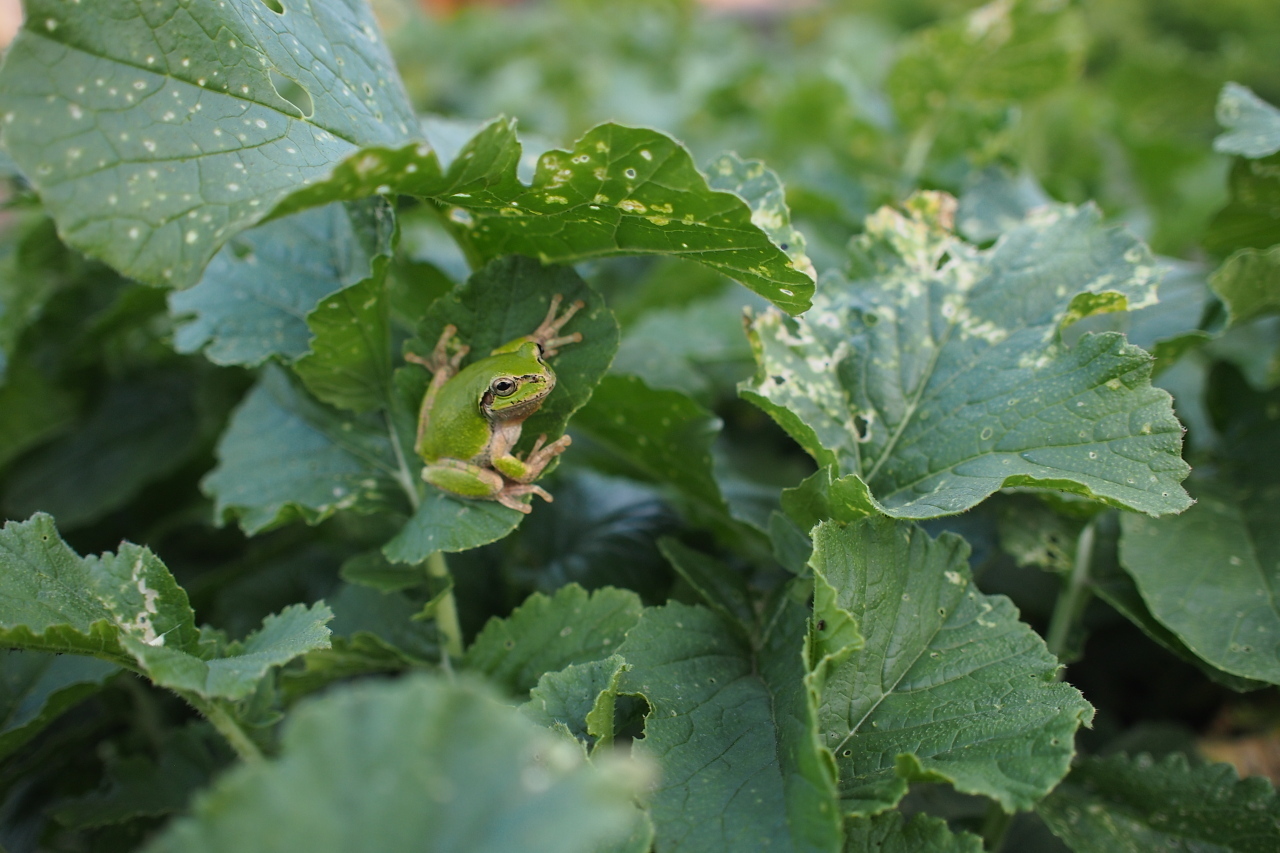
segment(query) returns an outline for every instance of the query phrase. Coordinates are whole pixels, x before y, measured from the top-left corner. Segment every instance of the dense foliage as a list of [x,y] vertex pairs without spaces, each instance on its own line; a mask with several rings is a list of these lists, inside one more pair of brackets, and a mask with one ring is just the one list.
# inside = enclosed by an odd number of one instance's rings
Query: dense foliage
[[[1204,735],[1234,724],[1270,727],[1280,678],[1280,450],[1280,6],[1264,0],[909,0],[716,14],[686,2],[541,2],[430,18],[409,2],[352,0],[25,0],[27,21],[0,69],[6,200],[0,227],[0,761],[0,846],[5,850],[885,851],[1280,850],[1280,805],[1269,782],[1205,760]],[[520,439],[573,437],[528,513],[428,487],[414,446],[429,354],[451,325],[474,361],[537,326],[555,295],[583,305],[566,329],[583,336],[552,359],[558,383]]]

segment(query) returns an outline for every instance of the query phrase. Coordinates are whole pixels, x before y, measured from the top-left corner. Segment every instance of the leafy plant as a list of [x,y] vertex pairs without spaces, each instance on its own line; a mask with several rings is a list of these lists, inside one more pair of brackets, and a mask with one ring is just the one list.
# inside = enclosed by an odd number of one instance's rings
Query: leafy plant
[[[6,850],[319,850],[848,851],[1103,850],[1174,846],[1267,851],[1280,844],[1280,810],[1269,783],[1203,760],[1192,741],[1213,718],[1274,720],[1280,633],[1271,594],[1280,548],[1271,522],[1280,503],[1280,221],[1276,217],[1280,82],[1267,47],[1280,33],[1275,4],[940,2],[933,0],[774,12],[753,23],[674,1],[612,3],[608,17],[574,0],[434,17],[394,0],[163,0],[145,8],[32,0],[0,73],[6,208],[0,227],[0,627],[0,844]],[[582,336],[552,359],[557,387],[524,426],[517,452],[568,433],[573,443],[540,481],[556,500],[523,512],[428,486],[415,447],[429,355],[452,326],[470,364],[537,327],[555,297],[581,306],[567,330]]]

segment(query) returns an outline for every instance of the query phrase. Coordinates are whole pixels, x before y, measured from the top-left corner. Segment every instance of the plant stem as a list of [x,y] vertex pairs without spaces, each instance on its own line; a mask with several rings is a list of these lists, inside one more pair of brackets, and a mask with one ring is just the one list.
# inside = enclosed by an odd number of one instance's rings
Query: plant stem
[[416,512],[420,504],[420,498],[417,488],[415,477],[410,471],[398,432],[395,427],[393,414],[388,410],[385,415],[389,435],[398,466],[397,478],[410,503],[412,510]]
[[263,761],[263,755],[258,747],[234,718],[215,700],[207,700],[193,693],[182,691],[181,695],[214,726],[241,759],[247,763]]
[[[448,657],[460,657],[463,652],[462,636],[454,597],[451,588],[440,599],[435,612],[435,620],[438,629],[445,641],[443,651],[446,656],[445,665],[448,666]],[[428,557],[426,565],[428,576],[450,582],[451,580],[443,552],[435,552]]]
[[989,805],[982,826],[981,833],[985,850],[989,853],[998,853],[1003,844],[1005,835],[1012,821],[1013,815],[1004,811],[998,802],[992,801]]
[[[1091,596],[1088,585],[1091,560],[1095,536],[1095,525],[1091,520],[1082,530],[1077,541],[1075,559],[1066,588],[1058,597],[1046,637],[1046,643],[1050,652],[1059,659],[1063,657],[1071,634]],[[1063,670],[1058,671],[1058,680],[1062,678]]]

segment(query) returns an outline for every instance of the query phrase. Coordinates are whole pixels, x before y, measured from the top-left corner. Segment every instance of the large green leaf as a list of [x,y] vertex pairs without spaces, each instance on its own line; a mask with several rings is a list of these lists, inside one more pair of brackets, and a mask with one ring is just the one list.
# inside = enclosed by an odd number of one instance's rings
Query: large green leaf
[[1068,772],[1076,729],[1091,719],[1092,709],[1075,688],[1054,681],[1058,663],[1006,598],[983,595],[972,583],[967,563],[968,545],[952,533],[933,540],[914,524],[876,517],[850,524],[828,521],[814,531],[815,614],[818,642],[852,615],[866,639],[865,647],[828,667],[820,693],[819,727],[839,766],[840,795],[847,813],[869,815],[891,808],[905,795],[908,781],[948,781],[960,792],[988,795],[1009,811],[1029,808]]
[[390,257],[395,221],[391,207],[380,198],[357,203],[334,203],[269,222],[235,237],[216,254],[195,287],[169,295],[170,312],[180,319],[173,340],[179,352],[201,351],[216,364],[256,365],[276,355],[292,360],[306,354],[313,331],[306,323],[307,316],[322,298],[375,276],[376,265]]
[[1214,149],[1220,152],[1240,155],[1255,159],[1264,157],[1280,152],[1280,110],[1260,98],[1247,87],[1229,81],[1221,90],[1216,108],[1217,120],[1228,130],[1214,140]]
[[1220,669],[1242,677],[1280,684],[1280,618],[1274,592],[1280,579],[1280,540],[1275,523],[1280,514],[1280,485],[1245,491],[1218,483],[1208,482],[1192,490],[1198,503],[1181,516],[1163,520],[1126,515],[1122,517],[1121,560],[1154,616],[1185,642],[1192,652]]
[[636,815],[631,801],[644,781],[644,773],[620,763],[586,765],[578,749],[545,733],[477,687],[421,677],[338,690],[293,712],[284,727],[280,759],[236,768],[195,801],[191,816],[177,821],[145,849],[151,853],[195,853],[305,850],[323,853],[356,849],[377,853],[409,850],[490,853],[512,850],[588,853],[628,838]]
[[317,398],[331,405],[359,412],[391,408],[393,399],[389,305],[384,280],[387,257],[382,257],[374,274],[367,279],[322,299],[308,317],[308,325],[315,334],[310,351],[295,364],[294,369]]
[[1230,765],[1189,766],[1184,756],[1174,754],[1158,762],[1146,755],[1085,759],[1036,810],[1054,832],[1077,853],[1144,853],[1155,850],[1213,851],[1217,853],[1264,853],[1280,847],[1280,807],[1271,784],[1259,777],[1239,781]]
[[219,648],[202,640],[186,595],[160,560],[148,550],[125,542],[117,553],[81,558],[60,539],[51,517],[39,513],[26,523],[8,522],[0,532],[0,640],[16,648],[95,656],[148,676],[159,685],[207,698],[240,699],[251,693],[268,670],[313,649],[328,646],[328,631],[323,625],[333,616],[322,603],[309,608],[297,605],[267,619],[261,629],[242,642]]
[[36,735],[63,712],[97,692],[106,680],[119,671],[117,667],[105,661],[70,655],[59,656],[35,651],[8,650],[0,653],[0,756],[7,756]]
[[[799,244],[780,249],[767,235],[790,233],[777,193],[752,196],[756,209],[740,196],[711,189],[684,147],[657,131],[602,124],[567,150],[542,155],[531,186],[519,182],[516,167],[522,155],[511,122],[497,119],[474,136],[445,167],[423,135],[367,5],[356,0],[299,0],[286,14],[252,0],[192,8],[173,0],[142,10],[106,14],[97,6],[34,0],[27,9],[27,23],[8,54],[0,86],[7,149],[40,192],[68,243],[140,280],[181,286],[193,283],[223,243],[269,216],[337,201],[396,192],[441,200],[475,255],[487,258],[518,251],[561,263],[608,255],[657,253],[687,256],[727,273],[793,313],[804,310],[813,291],[812,272]],[[756,187],[734,186],[750,196]]]
[[615,654],[608,657],[570,665],[559,671],[544,673],[530,692],[530,699],[521,706],[521,711],[530,719],[549,728],[565,730],[579,740],[606,746],[611,743],[614,735],[616,701],[621,677],[627,666],[620,655]]
[[1150,385],[1151,357],[1113,333],[1084,336],[1070,349],[1060,339],[1062,326],[1092,313],[1139,307],[1155,300],[1156,268],[1148,250],[1120,229],[1101,227],[1095,208],[1043,208],[987,250],[979,250],[949,232],[953,202],[947,195],[921,194],[908,203],[906,215],[885,208],[868,219],[867,232],[854,242],[850,278],[828,275],[812,312],[794,321],[769,310],[750,325],[758,375],[740,390],[774,417],[815,459],[865,483],[880,510],[897,517],[924,518],[965,511],[1005,485],[1047,486],[1154,514],[1185,510],[1190,500],[1179,484],[1189,469],[1180,457],[1182,428],[1173,416],[1169,394]]
[[399,467],[385,419],[380,414],[358,415],[336,411],[311,398],[280,369],[271,366],[237,409],[218,446],[219,465],[203,480],[202,487],[215,498],[218,519],[237,518],[243,529],[252,534],[298,517],[313,525],[343,508],[369,512],[404,506],[402,485],[409,475]]
[[604,659],[617,651],[627,633],[639,618],[642,607],[639,597],[631,591],[607,587],[590,593],[574,583],[561,588],[552,596],[535,593],[505,619],[491,618],[465,655],[467,667],[483,673],[493,682],[513,694],[523,694],[533,688],[545,673],[559,671],[570,665]]
[[1198,503],[1180,516],[1156,520],[1127,515],[1121,517],[1120,559],[1154,618],[1172,631],[1187,648],[1212,666],[1244,678],[1280,683],[1280,615],[1276,610],[1275,591],[1280,575],[1280,536],[1274,523],[1280,508],[1280,460],[1274,450],[1280,440],[1280,392],[1256,393],[1233,371],[1218,371],[1210,375],[1211,390],[1222,399],[1209,401],[1218,412],[1223,438],[1215,464],[1204,466],[1190,482]]
[[69,426],[74,421],[75,411],[73,395],[56,384],[40,370],[24,360],[9,362],[4,383],[0,387],[0,467]]
[[336,163],[367,145],[402,142],[414,136],[416,121],[367,4],[345,0],[296,0],[285,15],[253,0],[193,6],[175,0],[129,9],[34,0],[26,8],[28,22],[10,50],[0,82],[0,108],[5,112],[5,146],[39,190],[67,242],[133,277],[154,283],[191,284],[223,242],[269,215],[293,191],[328,177]]
[[621,692],[643,695],[650,707],[643,740],[636,742],[635,751],[658,762],[662,779],[649,797],[659,850],[752,851],[763,849],[797,851],[840,850],[840,818],[830,760],[818,742],[812,695],[806,685],[805,645],[808,623],[805,607],[788,599],[764,648],[754,652],[726,620],[708,610],[676,603],[645,611],[618,654],[633,668],[623,674]]

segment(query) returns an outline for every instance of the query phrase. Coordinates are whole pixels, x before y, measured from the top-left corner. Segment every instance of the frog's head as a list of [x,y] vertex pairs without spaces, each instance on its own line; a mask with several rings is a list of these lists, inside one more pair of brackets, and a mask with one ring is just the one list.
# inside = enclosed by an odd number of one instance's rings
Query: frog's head
[[534,342],[526,342],[514,352],[491,356],[489,361],[493,369],[487,388],[481,393],[480,408],[485,417],[491,420],[523,419],[534,413],[555,387],[556,375],[543,360],[541,346]]

